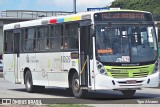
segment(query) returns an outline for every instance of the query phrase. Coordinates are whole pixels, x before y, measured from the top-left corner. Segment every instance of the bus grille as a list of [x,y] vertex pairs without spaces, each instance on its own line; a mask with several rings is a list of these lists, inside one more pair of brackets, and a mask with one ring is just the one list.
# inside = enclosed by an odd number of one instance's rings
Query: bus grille
[[136,78],[147,77],[149,75],[149,71],[148,70],[144,70],[136,69],[134,70],[109,70],[110,73],[112,77],[117,78]]

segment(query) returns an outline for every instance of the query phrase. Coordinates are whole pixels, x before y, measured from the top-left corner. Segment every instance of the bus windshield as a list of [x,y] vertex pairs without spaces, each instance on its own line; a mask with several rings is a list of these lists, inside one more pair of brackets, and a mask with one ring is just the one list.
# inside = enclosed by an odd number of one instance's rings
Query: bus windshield
[[141,62],[152,61],[156,60],[157,56],[157,49],[156,34],[154,26],[151,24],[129,24],[131,25],[123,24],[97,24],[95,28],[96,28],[96,44],[97,60],[102,62],[129,63],[137,63]]

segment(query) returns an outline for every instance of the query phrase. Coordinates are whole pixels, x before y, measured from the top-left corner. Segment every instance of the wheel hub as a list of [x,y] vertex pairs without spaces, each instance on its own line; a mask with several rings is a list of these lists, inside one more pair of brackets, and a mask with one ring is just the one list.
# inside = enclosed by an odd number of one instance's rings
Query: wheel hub
[[31,87],[30,79],[28,79],[27,82],[27,88],[30,89]]
[[79,80],[77,79],[75,79],[74,84],[75,91],[76,89],[78,91],[80,87],[79,86]]

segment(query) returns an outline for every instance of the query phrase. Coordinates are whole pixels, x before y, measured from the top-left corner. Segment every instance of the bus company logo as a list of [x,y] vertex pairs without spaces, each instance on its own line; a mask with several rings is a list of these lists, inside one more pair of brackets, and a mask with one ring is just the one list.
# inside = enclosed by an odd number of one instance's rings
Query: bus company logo
[[70,63],[71,59],[70,56],[61,56],[61,62],[66,63]]
[[26,60],[28,64],[29,62],[29,56],[27,54]]

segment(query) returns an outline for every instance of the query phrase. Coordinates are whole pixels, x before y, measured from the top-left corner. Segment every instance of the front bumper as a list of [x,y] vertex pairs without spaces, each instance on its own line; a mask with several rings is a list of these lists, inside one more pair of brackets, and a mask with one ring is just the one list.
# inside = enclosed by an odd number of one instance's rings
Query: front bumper
[[[159,72],[156,73],[151,75],[150,75],[146,77],[140,78],[124,78],[126,79],[122,78],[124,79],[119,78],[115,78],[107,76],[101,74],[97,74],[95,77],[95,88],[93,89],[98,90],[114,89],[124,90],[122,89],[137,89],[147,87],[158,87],[159,85]],[[136,79],[136,83],[134,82],[135,83],[130,82],[132,83],[128,83],[128,81],[135,81]]]

